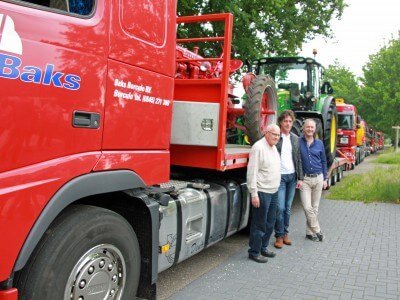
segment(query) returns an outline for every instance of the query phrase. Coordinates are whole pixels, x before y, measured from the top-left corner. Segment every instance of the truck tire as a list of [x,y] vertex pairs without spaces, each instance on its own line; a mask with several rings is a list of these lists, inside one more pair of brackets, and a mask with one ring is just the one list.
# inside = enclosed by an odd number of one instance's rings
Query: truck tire
[[[253,80],[247,91],[247,99],[244,105],[245,110],[244,114],[246,133],[249,138],[251,146],[252,145],[264,136],[266,128],[269,124],[276,124],[277,120],[278,98],[274,81],[270,76],[260,75]],[[270,112],[268,114],[262,114],[262,110]]]
[[330,104],[328,109],[323,116],[324,124],[324,134],[323,141],[324,143],[328,169],[332,164],[336,155],[337,135],[337,110],[333,99]]
[[124,218],[112,211],[98,207],[83,205],[75,205],[70,207],[57,218],[46,232],[26,265],[16,279],[20,300],[89,299],[134,299],[137,291],[140,275],[140,252],[138,240],[131,226]]

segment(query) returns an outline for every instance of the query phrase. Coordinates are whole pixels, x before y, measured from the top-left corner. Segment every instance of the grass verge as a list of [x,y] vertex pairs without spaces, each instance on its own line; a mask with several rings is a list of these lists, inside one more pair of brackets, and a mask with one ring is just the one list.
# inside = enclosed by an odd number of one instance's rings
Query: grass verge
[[399,151],[397,152],[387,152],[383,154],[378,156],[373,162],[375,163],[392,164],[400,164],[400,153]]
[[366,203],[377,202],[387,202],[400,204],[400,167],[396,165],[388,168],[382,168],[378,167],[368,173],[360,174],[348,175],[337,185],[331,187],[330,192],[326,196],[327,199],[335,199],[355,201],[362,201]]

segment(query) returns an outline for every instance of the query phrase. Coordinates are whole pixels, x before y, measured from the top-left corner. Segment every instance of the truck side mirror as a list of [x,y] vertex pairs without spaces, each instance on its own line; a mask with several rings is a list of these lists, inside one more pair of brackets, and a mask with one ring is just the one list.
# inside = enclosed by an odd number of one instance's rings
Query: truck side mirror
[[333,94],[334,92],[332,87],[329,82],[324,82],[321,87],[321,91],[320,89],[321,94]]

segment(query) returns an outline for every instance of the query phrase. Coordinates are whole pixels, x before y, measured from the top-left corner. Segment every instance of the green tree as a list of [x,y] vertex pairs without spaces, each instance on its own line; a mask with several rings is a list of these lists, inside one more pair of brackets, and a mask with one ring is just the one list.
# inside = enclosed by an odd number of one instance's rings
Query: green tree
[[335,60],[333,65],[329,65],[325,70],[324,75],[324,80],[329,81],[334,89],[334,93],[333,96],[343,98],[346,100],[346,103],[355,104],[353,105],[359,106],[361,101],[361,89],[358,80],[354,74],[346,67],[340,64],[338,60]]
[[[241,59],[251,59],[272,54],[284,55],[296,53],[305,41],[318,35],[327,36],[332,36],[329,23],[332,18],[340,18],[346,5],[343,0],[178,0],[178,16],[228,12],[232,12],[235,18],[233,33],[233,43],[235,51]],[[194,37],[203,36],[204,32],[208,36],[221,36],[223,31],[218,25],[210,27],[193,26],[179,29],[181,37]]]
[[369,56],[369,61],[363,68],[364,75],[362,81],[363,85],[362,92],[363,101],[359,111],[365,115],[365,119],[377,129],[394,138],[394,131],[391,127],[395,125],[400,125],[400,71],[400,32],[398,37],[391,40],[376,53]]

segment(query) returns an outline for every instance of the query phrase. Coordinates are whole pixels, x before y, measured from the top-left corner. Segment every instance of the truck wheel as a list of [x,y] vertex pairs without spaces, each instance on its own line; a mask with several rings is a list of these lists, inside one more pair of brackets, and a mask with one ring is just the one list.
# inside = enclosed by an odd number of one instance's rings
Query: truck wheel
[[47,300],[62,299],[66,300],[91,299],[134,299],[137,291],[140,275],[140,251],[137,238],[130,224],[119,215],[109,210],[97,207],[82,205],[76,205],[69,208],[56,219],[42,238],[34,252],[16,280],[21,300]]
[[247,99],[244,105],[245,110],[244,115],[246,132],[250,140],[251,145],[264,136],[266,128],[269,124],[276,124],[277,120],[277,108],[278,110],[277,99],[278,99],[274,81],[270,76],[260,75],[253,80],[247,91]]
[[328,169],[333,162],[336,155],[337,133],[337,110],[333,99],[330,104],[329,108],[326,113],[323,117],[325,126],[324,131],[324,139],[323,139],[327,161]]

